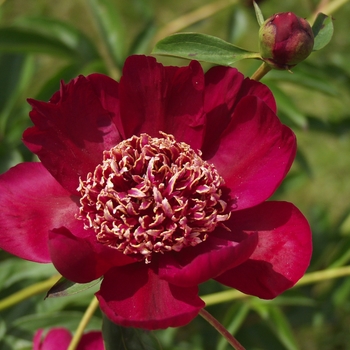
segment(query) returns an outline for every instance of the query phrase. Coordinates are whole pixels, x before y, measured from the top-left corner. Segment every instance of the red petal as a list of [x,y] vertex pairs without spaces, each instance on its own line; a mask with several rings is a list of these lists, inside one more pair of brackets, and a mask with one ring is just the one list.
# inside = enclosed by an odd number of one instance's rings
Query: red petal
[[7,173],[0,175],[0,247],[5,250],[24,259],[31,260],[37,262],[51,262],[47,245],[48,239],[48,233],[50,229],[71,223],[77,210],[77,206],[72,199],[69,192],[62,188],[58,183],[43,166],[41,163],[23,163],[11,168]]
[[217,281],[246,293],[266,299],[273,298],[294,285],[304,274],[309,264],[312,252],[312,241],[310,228],[306,219],[293,204],[285,202],[266,202],[256,207],[233,213],[230,223],[230,228],[250,234],[258,231],[259,241],[257,248],[247,261],[216,278]]
[[52,328],[45,336],[43,340],[42,338],[43,330],[41,329],[36,332],[34,337],[33,344],[33,350],[66,350],[71,342],[72,336],[68,330],[64,328]]
[[193,319],[204,306],[204,302],[197,295],[198,291],[198,287],[185,288],[177,287],[161,279],[153,269],[142,262],[110,270],[106,275],[101,286],[101,290],[96,294],[102,310],[111,321],[123,326],[147,329],[164,329],[170,327],[177,327],[185,325]]
[[95,73],[87,76],[86,79],[91,82],[91,86],[101,103],[103,108],[108,111],[115,125],[117,126],[118,130],[122,130],[120,115],[119,85],[119,83],[107,76],[102,74]]
[[126,60],[123,71],[123,75],[120,82],[120,102],[121,114],[126,138],[142,133],[146,133],[153,137],[159,137],[159,130],[174,135],[176,140],[185,142],[191,145],[194,150],[201,148],[204,128],[203,101],[204,75],[200,64],[194,60],[188,67],[164,67],[152,57],[140,56],[131,56]]
[[274,111],[276,111],[276,104],[273,95],[267,86],[248,78],[244,79],[244,76],[237,69],[226,67],[217,66],[210,69],[205,75],[205,91],[204,108],[207,115],[207,125],[205,139],[205,143],[203,149],[204,153],[208,152],[212,146],[213,142],[217,141],[222,133],[228,125],[236,107],[243,97],[248,96],[255,96],[263,101]]
[[76,349],[79,350],[105,350],[104,346],[102,334],[100,331],[91,331],[84,334],[83,335]]
[[93,231],[85,230],[81,221],[76,220],[76,224],[74,228],[74,236],[67,228],[63,227],[51,231],[49,237],[49,248],[52,261],[57,270],[65,277],[73,282],[82,283],[86,283],[99,278],[111,268],[115,266],[119,266],[136,262],[135,260],[113,249],[103,245],[97,242]]
[[161,257],[159,263],[159,276],[164,279],[173,284],[185,287],[197,285],[217,276],[225,271],[238,265],[247,260],[254,250],[257,244],[257,235],[251,235],[246,239],[241,240],[241,238],[223,229],[218,229],[215,231],[221,231],[221,237],[215,237],[215,232],[209,233],[210,237],[204,242],[194,247],[185,248],[180,252],[168,253]]
[[[33,106],[30,116],[35,126],[26,130],[23,135],[25,145],[34,153],[38,155],[44,165],[63,187],[75,194],[79,184],[78,180],[80,176],[85,177],[87,173],[93,171],[96,165],[101,162],[103,151],[112,147],[121,141],[119,133],[115,125],[112,121],[113,113],[105,110],[103,106],[110,106],[105,97],[100,101],[102,93],[96,94],[95,89],[99,91],[100,87],[92,87],[92,82],[96,82],[96,77],[89,80],[82,76],[80,76],[66,85],[62,84],[60,92],[55,94],[49,103],[42,102],[31,99],[27,101]],[[106,83],[113,80],[102,79],[108,91],[119,86],[115,83],[110,86]]]
[[296,151],[296,143],[295,136],[291,130],[282,124],[272,110],[263,102],[255,97],[246,97],[238,104],[232,119],[217,145],[212,145],[212,149],[217,151],[209,161],[215,164],[220,174],[224,179],[227,187],[231,188],[231,196],[234,201],[232,209],[237,210],[248,208],[263,202],[271,196],[285,177],[294,159]]

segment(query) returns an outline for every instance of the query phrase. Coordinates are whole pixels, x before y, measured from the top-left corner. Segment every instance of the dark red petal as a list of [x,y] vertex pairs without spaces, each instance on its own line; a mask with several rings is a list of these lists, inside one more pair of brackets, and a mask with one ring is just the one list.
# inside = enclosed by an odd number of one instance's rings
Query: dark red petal
[[204,80],[204,75],[200,64],[194,60],[188,67],[165,67],[156,61],[153,57],[139,56],[131,56],[126,60],[123,71],[123,75],[120,82],[120,106],[124,132],[124,137],[128,138],[135,134],[146,133],[153,137],[159,137],[159,131],[174,135],[176,140],[185,142],[191,145],[194,150],[199,149],[202,143],[204,128],[203,100]]
[[83,335],[77,347],[77,350],[105,350],[104,346],[102,334],[100,331],[91,331],[84,334]]
[[[209,238],[204,242],[194,247],[187,248],[178,253],[177,252],[164,254],[159,260],[159,276],[164,279],[173,284],[185,287],[197,285],[217,276],[225,271],[238,265],[247,260],[254,250],[258,242],[257,235],[251,235],[245,239],[234,235],[231,233],[221,228],[209,234]],[[221,237],[215,237],[219,230],[221,233]]]
[[[30,99],[28,101],[34,109],[29,114],[35,126],[26,130],[23,135],[23,140],[26,146],[39,157],[44,165],[63,187],[75,194],[79,184],[78,180],[80,176],[85,177],[87,173],[93,171],[96,165],[101,162],[103,151],[112,147],[121,141],[120,135],[115,125],[112,121],[115,111],[107,111],[103,106],[110,107],[110,101],[106,102],[106,97],[100,101],[102,93],[96,94],[95,89],[98,90],[102,87],[92,87],[92,82],[97,81],[96,77],[89,80],[81,75],[66,85],[62,84],[60,92],[55,94],[49,103],[42,102]],[[111,80],[103,79],[103,84],[107,84],[106,90],[111,91],[116,85],[107,85]]]
[[236,106],[244,96],[255,96],[263,101],[274,111],[276,111],[276,104],[273,95],[267,86],[256,81],[245,78],[237,69],[226,67],[217,66],[210,69],[205,75],[205,90],[204,109],[207,115],[207,125],[205,139],[205,143],[203,147],[204,154],[208,151],[214,142],[217,141],[229,123],[231,119]]
[[154,270],[144,263],[140,262],[135,264],[112,269],[105,276],[101,286],[101,290],[96,294],[102,310],[111,321],[123,326],[140,328],[152,330],[183,326],[192,320],[204,306],[204,302],[197,296],[198,290],[197,286],[189,288],[183,288],[175,286],[161,279]]
[[219,282],[248,294],[254,295],[266,299],[273,298],[294,285],[304,274],[309,264],[312,252],[312,241],[310,228],[306,219],[293,204],[285,202],[266,202],[256,207],[233,213],[230,223],[230,228],[248,234],[258,232],[259,240],[257,248],[247,261],[216,278]]
[[42,337],[43,333],[42,329],[38,330],[35,334],[33,342],[33,350],[66,350],[71,342],[72,336],[68,330],[64,328],[53,328],[46,334],[44,338]]
[[77,205],[70,196],[70,193],[64,189],[59,184],[43,166],[41,163],[22,163],[12,168],[7,172],[0,176],[0,247],[5,250],[24,259],[31,260],[37,262],[51,262],[47,244],[49,230],[62,225],[71,223],[77,210]]
[[296,154],[296,141],[294,133],[287,127],[282,124],[272,110],[263,102],[255,97],[249,96],[241,100],[237,107],[230,123],[221,138],[219,143],[211,147],[216,153],[208,160],[216,166],[220,174],[224,179],[227,187],[231,189],[231,196],[233,200],[232,210],[239,210],[251,207],[263,202],[271,196],[280,184],[289,170]]
[[120,117],[120,111],[119,88],[119,83],[107,76],[102,74],[95,73],[87,76],[86,79],[91,82],[91,86],[100,101],[103,108],[108,111],[112,119],[118,130],[122,127]]
[[73,282],[82,283],[86,283],[94,280],[100,277],[107,272],[111,267],[134,263],[135,260],[113,249],[103,245],[97,242],[93,231],[88,230],[84,230],[82,221],[76,220],[76,224],[73,229],[75,234],[74,236],[67,228],[63,227],[50,231],[49,236],[49,248],[52,261],[57,270],[65,277]]

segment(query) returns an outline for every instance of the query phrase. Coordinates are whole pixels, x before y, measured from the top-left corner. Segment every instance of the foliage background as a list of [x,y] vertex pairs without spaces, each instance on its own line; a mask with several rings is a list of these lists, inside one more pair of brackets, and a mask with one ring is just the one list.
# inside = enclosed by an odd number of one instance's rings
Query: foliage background
[[[171,23],[177,31],[193,31],[214,35],[249,50],[258,51],[258,27],[252,7],[244,0],[176,0],[61,0],[57,2],[42,0],[1,0],[0,5],[0,173],[19,162],[35,160],[21,143],[21,134],[29,124],[27,97],[46,100],[57,90],[61,79],[67,82],[79,74],[87,74],[98,71],[118,79],[125,58],[132,53],[149,54],[156,41],[172,33]],[[312,227],[314,240],[314,253],[309,272],[326,271],[330,276],[338,269],[349,264],[350,258],[350,137],[350,41],[349,30],[350,4],[345,0],[341,8],[333,13],[335,33],[330,44],[293,69],[293,74],[279,71],[269,73],[262,81],[272,89],[276,97],[280,118],[294,130],[298,137],[299,151],[297,159],[290,173],[274,197],[294,202],[308,218]],[[350,349],[350,277],[324,278],[317,282],[296,287],[270,302],[250,297],[235,299],[209,306],[208,311],[215,315],[237,338],[247,349],[258,350],[272,349],[343,350]],[[73,296],[44,300],[43,294],[33,296],[7,309],[0,309],[0,349],[30,349],[34,330],[60,325],[75,331],[96,287]],[[137,330],[119,328],[121,340],[116,349],[152,349],[177,350],[228,349],[226,342],[199,317],[185,327],[147,333]],[[0,300],[37,282],[45,280],[56,273],[52,266],[36,264],[20,260],[0,251]],[[298,16],[310,18],[321,2],[312,0],[266,0],[259,3],[265,18],[277,12],[294,11]],[[249,77],[259,66],[259,61],[243,61],[235,65]],[[219,292],[225,288],[209,281],[201,287],[201,295]],[[98,311],[89,324],[88,329],[101,329],[101,316]],[[183,65],[189,63],[184,60],[158,57],[165,64]],[[198,22],[196,17],[207,5],[211,6]],[[331,1],[320,1],[325,5]],[[209,64],[202,64],[206,70]]]

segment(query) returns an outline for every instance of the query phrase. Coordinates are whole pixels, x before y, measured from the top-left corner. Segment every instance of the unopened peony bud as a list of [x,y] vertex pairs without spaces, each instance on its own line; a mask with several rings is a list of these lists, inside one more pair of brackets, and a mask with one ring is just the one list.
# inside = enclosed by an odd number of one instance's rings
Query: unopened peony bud
[[309,24],[305,19],[301,18],[290,12],[285,13],[279,13],[274,15],[265,21],[261,26],[259,31],[260,45],[260,54],[265,61],[275,69],[289,69],[305,59],[312,52],[314,44],[314,36],[311,28]]

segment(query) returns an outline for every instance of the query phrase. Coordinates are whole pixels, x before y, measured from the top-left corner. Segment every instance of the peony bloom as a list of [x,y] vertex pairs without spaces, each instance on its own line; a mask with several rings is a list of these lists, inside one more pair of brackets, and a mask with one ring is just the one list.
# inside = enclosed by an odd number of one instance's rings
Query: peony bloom
[[287,173],[295,157],[296,141],[292,131],[280,123],[275,113],[275,101],[269,89],[261,83],[244,78],[235,68],[215,67],[204,74],[197,60],[184,67],[165,67],[151,57],[131,56],[127,60],[119,83],[102,74],[80,76],[61,88],[47,103],[30,99],[33,126],[24,132],[23,139],[26,146],[40,158],[41,162],[19,164],[0,177],[0,247],[22,258],[45,263],[52,262],[63,277],[81,284],[104,276],[97,296],[102,310],[110,320],[120,325],[152,329],[182,326],[194,318],[205,305],[198,295],[198,285],[212,278],[225,285],[262,298],[273,298],[295,284],[304,274],[311,257],[311,233],[307,221],[295,206],[286,202],[265,201],[272,195]]
[[[46,335],[44,335],[44,331],[42,328],[35,333],[33,341],[33,350],[67,350],[72,339],[72,335],[67,329],[63,328],[53,328],[48,331]],[[103,342],[102,333],[99,331],[91,331],[84,334],[83,335],[76,349],[79,350],[104,350],[104,346]]]

